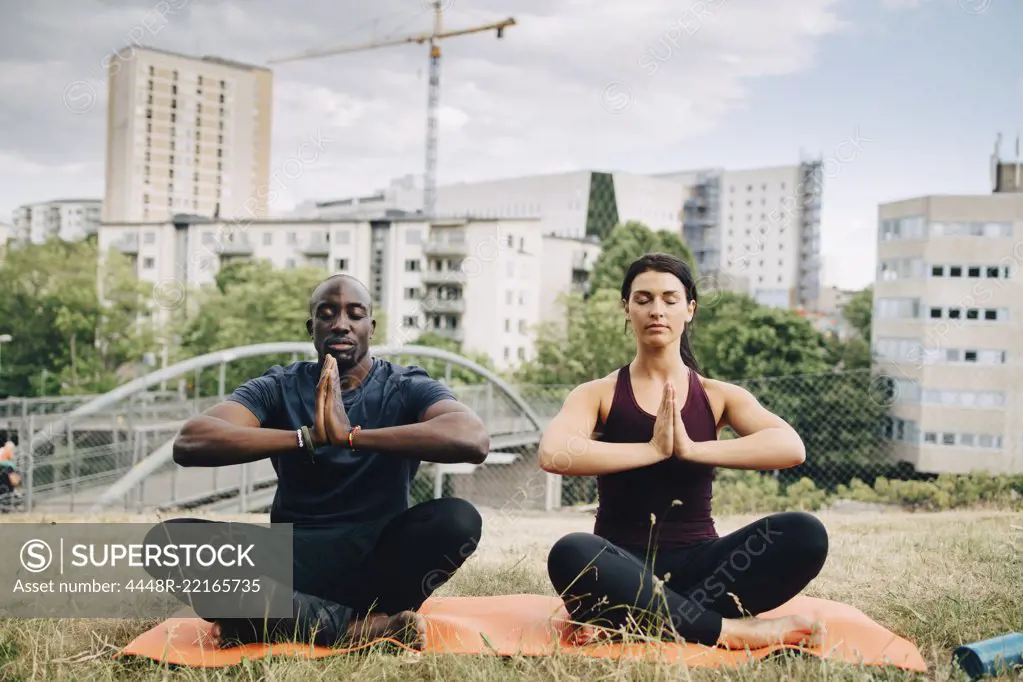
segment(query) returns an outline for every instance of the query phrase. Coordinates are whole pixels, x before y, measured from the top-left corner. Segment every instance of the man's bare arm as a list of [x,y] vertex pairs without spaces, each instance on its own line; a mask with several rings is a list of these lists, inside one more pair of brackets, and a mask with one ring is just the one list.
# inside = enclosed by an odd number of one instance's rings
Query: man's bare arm
[[261,427],[258,418],[239,402],[225,401],[188,420],[175,439],[173,447],[173,460],[181,466],[220,467],[262,460],[276,454],[299,451],[296,432],[292,430],[269,429]]
[[355,450],[364,449],[409,456],[425,461],[446,463],[469,462],[476,464],[482,463],[489,452],[490,438],[487,428],[473,411],[458,401],[446,399],[435,403],[426,410],[418,423],[368,430],[360,430],[354,437]]

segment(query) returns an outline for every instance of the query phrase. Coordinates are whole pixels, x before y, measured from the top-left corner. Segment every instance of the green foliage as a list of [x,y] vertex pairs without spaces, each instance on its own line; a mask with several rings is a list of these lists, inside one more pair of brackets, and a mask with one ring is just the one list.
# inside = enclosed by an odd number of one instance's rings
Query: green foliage
[[873,297],[873,286],[868,286],[851,297],[844,307],[843,314],[846,319],[856,330],[862,339],[869,343],[871,339],[870,333],[872,321]]
[[705,374],[725,381],[734,381],[750,377],[768,377],[823,372],[831,367],[822,335],[805,319],[788,310],[759,306],[740,315],[718,314],[709,323],[701,319],[694,331],[693,338],[694,352]]
[[829,364],[849,370],[869,369],[872,365],[872,353],[868,342],[862,338],[855,336],[843,341],[836,336],[828,336],[825,341],[829,358]]
[[675,255],[688,263],[695,280],[698,276],[695,260],[690,250],[684,243],[678,233],[667,231],[655,231],[638,222],[632,221],[616,226],[601,244],[601,250],[590,276],[590,291],[605,289],[619,292],[627,269],[634,260],[649,252],[661,252]]
[[1023,476],[993,476],[980,471],[965,475],[943,474],[929,480],[892,480],[882,477],[876,479],[873,486],[857,478],[831,492],[820,488],[807,477],[786,485],[773,474],[748,471],[718,470],[714,490],[714,510],[716,515],[737,514],[759,514],[790,510],[819,511],[841,500],[894,506],[911,511],[940,511],[981,507],[998,509],[1023,510]]
[[563,320],[548,322],[537,328],[534,359],[521,364],[516,371],[515,380],[522,383],[575,385],[604,376],[630,361],[635,351],[632,332],[626,332],[619,294],[614,291],[606,289],[595,292],[588,300],[577,294],[564,295],[560,301],[564,307]]
[[[276,269],[264,262],[251,262],[228,267],[218,275],[217,286],[200,292],[198,312],[189,319],[182,330],[178,360],[232,347],[279,341],[309,341],[306,323],[310,315],[307,302],[311,293],[324,276],[322,270],[314,268]],[[230,392],[244,381],[263,374],[273,364],[290,364],[291,354],[278,357],[264,356],[233,361],[227,368],[226,391]],[[216,371],[206,371],[201,378],[200,395],[216,395],[218,379]]]
[[144,353],[154,346],[154,334],[143,318],[151,301],[151,288],[136,280],[129,259],[111,250],[101,270],[95,239],[73,243],[52,239],[42,245],[28,244],[8,250],[0,272],[0,334],[9,334],[14,338],[1,349],[0,395],[39,395],[45,375],[46,395],[96,393],[110,390],[122,382],[119,371],[131,378]]
[[[435,332],[428,331],[419,335],[410,345],[426,346],[456,353],[477,364],[496,373],[496,369],[488,356],[484,353],[467,351],[463,350],[460,343]],[[413,357],[404,362],[401,357],[396,359],[402,364],[415,364],[426,370],[432,378],[443,379],[447,376],[448,363],[442,360],[422,357]],[[450,369],[450,376],[449,385],[470,385],[487,383],[486,379],[474,371],[459,365],[451,364]]]

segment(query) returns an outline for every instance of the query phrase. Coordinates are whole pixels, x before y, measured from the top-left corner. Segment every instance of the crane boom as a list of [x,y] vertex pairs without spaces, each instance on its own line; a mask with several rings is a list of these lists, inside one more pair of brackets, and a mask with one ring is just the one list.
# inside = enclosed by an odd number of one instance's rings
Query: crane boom
[[426,153],[424,184],[424,213],[427,218],[435,218],[437,146],[437,115],[439,104],[440,66],[441,51],[438,42],[443,39],[473,34],[492,30],[497,32],[497,37],[502,39],[504,29],[517,24],[513,17],[487,24],[447,31],[442,30],[442,4],[440,0],[434,0],[432,4],[434,11],[434,27],[432,32],[416,34],[368,42],[355,45],[309,50],[293,55],[269,59],[267,63],[276,64],[305,60],[401,45],[428,43],[430,47],[429,56],[430,62],[427,110]]

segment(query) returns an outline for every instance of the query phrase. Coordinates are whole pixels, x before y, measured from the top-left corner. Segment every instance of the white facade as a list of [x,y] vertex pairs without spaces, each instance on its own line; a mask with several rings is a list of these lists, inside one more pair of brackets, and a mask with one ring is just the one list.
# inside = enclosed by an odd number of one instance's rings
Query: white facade
[[674,180],[686,185],[689,196],[686,205],[684,238],[694,251],[701,274],[713,274],[727,288],[743,290],[762,304],[778,307],[812,307],[820,295],[820,239],[819,230],[822,183],[819,162],[756,169],[691,171],[659,175],[661,179]]
[[12,238],[37,244],[43,243],[51,237],[57,237],[65,241],[78,241],[97,232],[101,214],[102,201],[98,199],[59,199],[51,201],[23,205],[13,212],[13,231]]
[[[437,188],[436,214],[442,218],[473,218],[492,219],[525,218],[538,220],[542,234],[579,239],[585,237],[594,173],[590,171],[569,172],[446,185]],[[612,179],[614,194],[604,198],[616,205],[618,222],[638,221],[655,230],[680,231],[685,188],[681,184],[641,174],[617,172],[608,174]],[[422,187],[413,177],[406,177],[394,182],[391,186],[371,196],[301,204],[295,213],[303,217],[339,218],[384,216],[389,211],[415,213],[422,208]]]
[[[182,305],[187,290],[212,285],[221,263],[234,258],[267,260],[279,268],[308,266],[323,269],[324,275],[345,272],[365,283],[389,320],[385,336],[389,343],[408,343],[427,329],[460,342],[464,352],[484,352],[496,365],[507,368],[530,356],[537,326],[560,289],[580,286],[579,262],[568,256],[570,251],[586,252],[586,264],[592,264],[598,249],[593,243],[564,248],[577,242],[544,238],[536,220],[456,220],[427,222],[415,219],[388,221],[289,219],[221,223],[194,216],[180,216],[177,223],[103,223],[98,236],[101,253],[113,247],[132,258],[138,278],[153,283],[157,315]],[[554,255],[545,253],[550,244]]]
[[265,217],[269,195],[269,154],[272,100],[272,73],[267,69],[210,58],[200,59],[159,50],[131,47],[110,60],[104,222],[164,221],[181,212],[229,218]]
[[541,297],[540,316],[544,321],[558,321],[564,314],[564,309],[559,300],[562,294],[572,292],[581,293],[586,291],[590,273],[601,251],[599,241],[549,236],[544,239],[542,262]]

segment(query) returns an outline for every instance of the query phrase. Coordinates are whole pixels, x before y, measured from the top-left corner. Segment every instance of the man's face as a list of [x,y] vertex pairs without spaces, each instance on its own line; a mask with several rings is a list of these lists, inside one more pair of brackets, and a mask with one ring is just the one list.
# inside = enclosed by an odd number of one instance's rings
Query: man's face
[[347,280],[333,280],[323,284],[314,292],[311,302],[311,317],[306,324],[321,362],[328,355],[333,355],[340,371],[355,367],[369,352],[369,341],[375,329],[375,322],[371,316],[371,301],[365,288],[356,282]]

